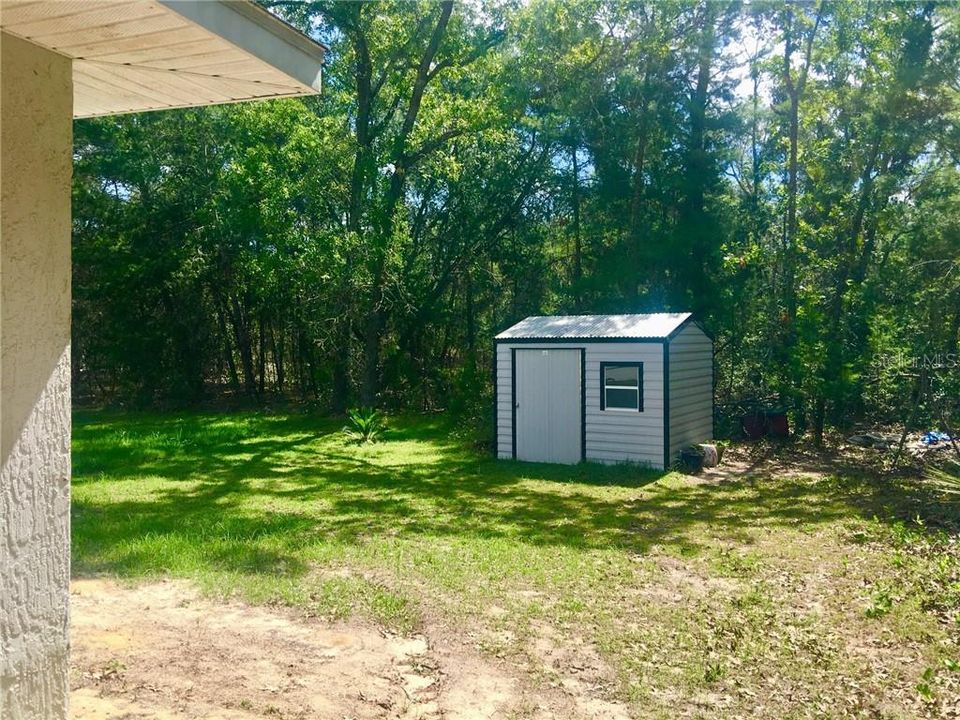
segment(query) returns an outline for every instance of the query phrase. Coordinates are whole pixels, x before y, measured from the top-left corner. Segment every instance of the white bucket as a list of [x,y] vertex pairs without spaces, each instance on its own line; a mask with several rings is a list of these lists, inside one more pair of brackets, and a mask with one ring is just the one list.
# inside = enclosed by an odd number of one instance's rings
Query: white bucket
[[716,467],[719,463],[719,453],[716,445],[712,444],[698,444],[703,454],[703,467]]

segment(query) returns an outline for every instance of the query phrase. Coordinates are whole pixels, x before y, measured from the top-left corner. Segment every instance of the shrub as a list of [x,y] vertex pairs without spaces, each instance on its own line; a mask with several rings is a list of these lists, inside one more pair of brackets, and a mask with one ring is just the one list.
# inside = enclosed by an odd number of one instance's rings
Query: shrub
[[354,408],[347,411],[348,423],[342,431],[352,440],[360,444],[376,442],[381,439],[387,430],[387,425],[384,417],[380,412],[372,408]]

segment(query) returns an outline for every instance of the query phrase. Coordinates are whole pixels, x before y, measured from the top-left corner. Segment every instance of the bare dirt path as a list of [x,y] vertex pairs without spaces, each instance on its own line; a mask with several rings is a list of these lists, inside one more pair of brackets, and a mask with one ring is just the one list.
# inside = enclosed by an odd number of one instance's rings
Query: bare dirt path
[[587,644],[566,651],[564,640],[545,632],[534,653],[559,680],[545,685],[531,680],[528,668],[482,654],[462,636],[440,627],[427,627],[425,635],[397,636],[358,621],[332,623],[297,615],[291,610],[253,606],[238,602],[215,602],[201,597],[187,582],[169,580],[131,586],[107,579],[83,579],[72,582],[72,674],[71,717],[77,720],[242,720],[265,718],[285,720],[437,719],[628,720],[627,708],[610,697],[611,673]]
[[462,718],[509,718],[517,701],[517,682],[491,662],[468,650],[433,647],[424,636],[397,637],[357,623],[330,623],[299,618],[288,612],[233,603],[216,603],[200,598],[186,583],[167,581],[131,587],[104,580],[77,580],[72,586],[72,717],[78,720],[137,719],[176,720],[198,718],[217,720],[257,718]]

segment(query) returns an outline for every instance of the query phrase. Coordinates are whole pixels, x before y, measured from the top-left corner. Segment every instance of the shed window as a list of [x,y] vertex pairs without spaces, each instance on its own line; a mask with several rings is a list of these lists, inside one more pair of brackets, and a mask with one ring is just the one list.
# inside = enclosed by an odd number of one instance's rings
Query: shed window
[[601,381],[602,385],[601,402],[601,410],[626,410],[643,411],[642,391],[643,363],[601,363]]

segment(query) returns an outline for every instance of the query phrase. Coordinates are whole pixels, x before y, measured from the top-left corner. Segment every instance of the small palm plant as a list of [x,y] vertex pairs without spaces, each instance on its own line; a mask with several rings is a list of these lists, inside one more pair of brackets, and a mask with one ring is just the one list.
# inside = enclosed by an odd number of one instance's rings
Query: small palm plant
[[375,408],[354,408],[347,411],[348,423],[342,431],[352,440],[359,444],[372,443],[381,439],[387,430],[386,420]]

